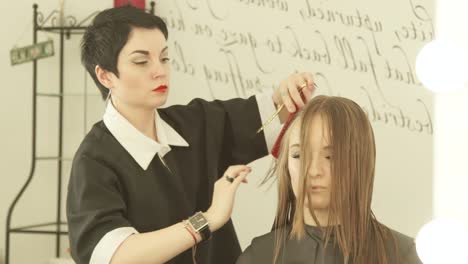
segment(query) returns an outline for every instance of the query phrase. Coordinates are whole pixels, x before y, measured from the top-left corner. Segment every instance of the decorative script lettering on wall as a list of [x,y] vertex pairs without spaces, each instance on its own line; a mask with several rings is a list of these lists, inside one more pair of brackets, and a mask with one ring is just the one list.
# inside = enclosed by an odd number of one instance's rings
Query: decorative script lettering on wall
[[309,0],[298,1],[274,0],[247,0],[225,1],[203,0],[173,0],[161,14],[170,29],[171,60],[172,68],[176,73],[204,81],[211,97],[215,99],[228,90],[235,96],[245,97],[277,86],[280,79],[295,71],[312,70],[322,93],[351,97],[360,103],[372,121],[418,133],[432,134],[432,98],[416,77],[414,63],[418,50],[427,42],[435,38],[432,12],[422,0],[397,0],[385,6],[378,2],[370,6],[355,6],[336,0],[321,1]]

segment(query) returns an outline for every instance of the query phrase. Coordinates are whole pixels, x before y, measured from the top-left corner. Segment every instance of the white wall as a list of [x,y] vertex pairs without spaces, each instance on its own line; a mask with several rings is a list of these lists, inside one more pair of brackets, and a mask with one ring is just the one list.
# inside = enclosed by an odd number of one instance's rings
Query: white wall
[[[0,239],[1,263],[3,263],[5,244],[6,216],[10,205],[29,175],[31,164],[31,125],[32,63],[10,66],[9,50],[16,45],[20,47],[32,44],[32,8],[34,1],[12,1],[2,4],[2,14],[0,18],[0,32],[2,41],[0,43],[0,69],[2,81],[0,111],[1,130],[0,135],[0,211]],[[13,226],[20,226],[54,221],[56,212],[56,166],[51,162],[38,162],[34,179],[16,207],[12,220]],[[53,236],[12,234],[11,239],[10,263],[45,263],[55,255],[55,241]],[[55,155],[57,148],[57,104],[55,99],[39,98],[38,138],[37,151],[38,155]],[[64,126],[66,133],[64,139],[64,153],[70,158],[83,134],[83,115],[78,104],[83,102],[82,97],[66,97],[65,118]],[[66,77],[65,82],[67,93],[84,90],[84,72],[79,63],[78,37],[73,37],[66,42]],[[55,92],[58,88],[58,71],[57,56],[39,61],[38,90],[44,92]],[[82,19],[95,10],[112,5],[111,1],[66,1],[66,11],[74,14],[78,19]],[[53,0],[38,0],[39,9],[46,16],[59,6],[59,1]],[[98,119],[97,109],[103,109],[97,96],[90,96],[88,119]],[[40,33],[37,41],[43,41],[50,37],[54,39],[56,52],[58,52],[58,38],[53,34]],[[68,239],[64,235],[60,253],[67,256]],[[63,171],[65,176],[63,186],[66,187],[70,161],[65,161]],[[62,209],[62,219],[65,219],[65,213]],[[46,109],[49,113],[45,114]]]
[[[435,163],[434,180],[434,215],[437,217],[450,217],[463,222],[468,229],[468,192],[465,190],[468,185],[468,167],[466,167],[468,143],[468,118],[468,86],[466,82],[464,88],[458,91],[444,94],[443,93],[436,95],[435,113],[436,125],[434,147],[436,151],[434,159]],[[466,28],[468,21],[466,14],[468,7],[468,2],[460,0],[444,0],[438,1],[437,18],[438,16],[437,31],[438,38],[447,39],[461,46],[468,52],[468,32]],[[468,71],[464,74],[468,77]]]

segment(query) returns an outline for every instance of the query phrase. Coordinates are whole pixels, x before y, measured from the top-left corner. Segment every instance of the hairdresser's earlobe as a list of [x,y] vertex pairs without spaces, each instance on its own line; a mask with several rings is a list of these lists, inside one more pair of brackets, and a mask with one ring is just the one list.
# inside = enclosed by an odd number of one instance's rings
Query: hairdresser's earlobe
[[112,81],[110,77],[110,76],[112,73],[102,68],[98,65],[96,65],[95,69],[95,73],[97,78],[102,85],[109,89],[113,87]]

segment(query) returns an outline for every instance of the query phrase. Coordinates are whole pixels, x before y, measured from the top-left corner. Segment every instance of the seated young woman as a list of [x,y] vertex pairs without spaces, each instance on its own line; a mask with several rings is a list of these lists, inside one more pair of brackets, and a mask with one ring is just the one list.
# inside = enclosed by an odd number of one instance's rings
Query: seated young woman
[[337,263],[374,264],[387,264],[400,263],[409,264],[422,263],[417,256],[413,239],[389,228],[377,220],[372,211],[371,206],[375,170],[376,150],[373,132],[370,122],[360,106],[351,100],[340,97],[318,96],[309,102],[291,123],[281,142],[280,151],[274,173],[277,177],[279,198],[275,222],[272,232],[256,238],[238,259],[237,264],[270,263],[300,263],[323,264]]

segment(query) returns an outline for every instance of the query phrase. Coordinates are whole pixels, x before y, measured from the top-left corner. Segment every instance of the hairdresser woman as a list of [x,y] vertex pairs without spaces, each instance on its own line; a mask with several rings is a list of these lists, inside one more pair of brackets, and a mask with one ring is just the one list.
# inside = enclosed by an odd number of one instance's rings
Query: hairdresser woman
[[[200,99],[195,99],[187,105],[163,108],[170,90],[169,50],[167,44],[168,32],[165,24],[160,18],[132,7],[122,7],[105,10],[97,15],[83,37],[81,49],[82,61],[108,103],[102,120],[94,125],[81,144],[74,157],[68,189],[67,212],[72,257],[78,263],[191,263],[195,260],[204,264],[234,263],[241,252],[235,231],[230,219],[235,193],[239,185],[250,171],[249,167],[243,165],[268,154],[269,138],[275,139],[277,135],[273,124],[259,134],[255,131],[276,111],[275,106],[285,103],[286,107],[279,116],[283,121],[289,111],[295,111],[295,103],[300,109],[311,96],[313,88],[311,74],[294,74],[282,82],[278,89],[268,95],[263,94],[244,99],[208,102]],[[297,90],[303,84],[309,84],[304,91],[304,102]]]

